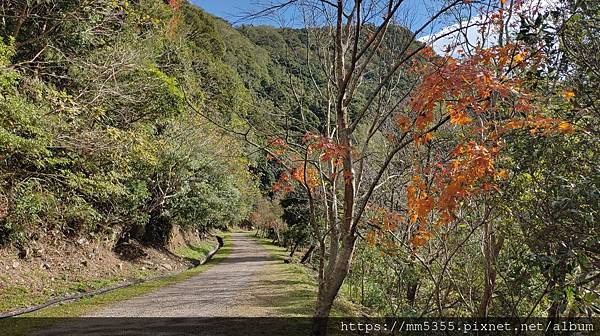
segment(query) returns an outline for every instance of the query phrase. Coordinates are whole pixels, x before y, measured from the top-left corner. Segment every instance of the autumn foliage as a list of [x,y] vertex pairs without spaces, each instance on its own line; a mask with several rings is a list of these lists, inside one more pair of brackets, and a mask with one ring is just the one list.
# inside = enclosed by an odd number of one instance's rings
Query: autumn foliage
[[[414,247],[422,246],[433,236],[436,228],[450,223],[456,219],[455,212],[462,200],[487,192],[496,192],[500,190],[499,184],[508,177],[508,173],[498,163],[502,154],[503,136],[515,131],[526,130],[532,135],[542,135],[573,132],[575,127],[566,121],[545,116],[535,103],[538,98],[527,90],[527,84],[522,75],[528,69],[535,68],[543,58],[525,46],[515,43],[496,47],[477,49],[472,56],[459,58],[438,56],[430,47],[425,47],[413,61],[409,73],[426,74],[409,99],[406,112],[397,114],[393,120],[400,134],[412,134],[412,140],[416,147],[430,145],[439,129],[435,127],[436,116],[446,115],[451,127],[461,129],[462,139],[447,155],[437,155],[447,159],[431,162],[426,166],[422,166],[415,157],[413,178],[406,187],[406,204],[408,211],[406,217],[395,213],[373,217],[382,220],[382,225],[377,227],[391,233],[400,222],[416,226],[411,241]],[[273,187],[274,191],[288,192],[293,188],[292,181],[312,190],[321,184],[319,170],[289,150],[283,138],[273,138],[268,142],[278,160],[284,158],[293,163],[289,171],[282,173]],[[317,157],[320,162],[331,162],[335,167],[340,167],[346,148],[319,134],[308,132],[301,139],[309,157]],[[380,234],[369,233],[367,241],[375,245]],[[398,136],[390,133],[388,140],[395,141]],[[570,99],[570,93],[566,93],[564,99]]]
[[[437,227],[448,224],[456,219],[455,213],[461,200],[483,193],[500,191],[499,184],[508,177],[508,173],[498,163],[502,154],[503,136],[519,130],[527,130],[532,135],[545,135],[559,133],[571,133],[576,129],[567,121],[545,116],[535,100],[540,99],[527,90],[527,84],[522,75],[527,69],[535,68],[542,60],[541,56],[523,45],[515,43],[496,47],[477,49],[472,56],[459,58],[437,56],[430,47],[425,47],[413,61],[411,73],[427,74],[410,97],[408,113],[401,113],[393,118],[400,133],[412,133],[415,146],[428,145],[434,138],[434,119],[441,114],[446,114],[452,127],[463,133],[462,139],[448,155],[438,155],[438,159],[445,157],[443,161],[434,161],[422,167],[415,157],[414,176],[406,188],[407,224],[416,226],[411,243],[416,247],[426,244]],[[396,220],[390,221],[390,214],[381,219],[384,231],[393,232],[394,224],[405,219],[400,216],[391,215]],[[375,245],[377,235],[371,233],[366,237],[370,243]],[[566,100],[571,99],[572,91],[564,94]],[[388,139],[394,140],[398,137],[392,134]]]
[[175,37],[177,28],[181,19],[181,0],[168,0],[168,3],[174,13],[172,17],[168,22],[166,35],[171,39]]

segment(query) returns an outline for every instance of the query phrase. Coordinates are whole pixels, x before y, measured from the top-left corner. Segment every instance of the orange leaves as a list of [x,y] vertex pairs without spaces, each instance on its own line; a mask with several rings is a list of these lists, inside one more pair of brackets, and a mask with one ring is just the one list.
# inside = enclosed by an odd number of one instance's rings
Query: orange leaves
[[267,141],[268,146],[272,148],[272,153],[277,157],[281,156],[285,154],[288,148],[288,146],[284,139],[279,137],[275,137],[270,139]]
[[305,181],[304,180],[304,167],[299,167],[294,170],[292,175],[295,180],[301,182]]
[[413,134],[413,141],[416,147],[418,147],[423,144],[426,144],[431,142],[433,138],[433,136],[432,132],[428,132],[423,135],[415,134]]
[[497,180],[504,180],[508,179],[508,171],[506,169],[502,169],[495,174],[494,178]]
[[433,200],[427,195],[428,194],[423,192],[416,202],[416,206],[415,211],[418,218],[427,218],[433,207]]
[[415,223],[419,220],[422,222],[426,220],[433,208],[434,204],[434,200],[426,193],[427,185],[419,175],[415,175],[412,182],[407,189],[407,206],[409,210],[410,218],[411,223]]
[[572,90],[565,90],[564,92],[563,90],[562,96],[563,96],[565,100],[570,101],[574,98],[575,94]]
[[292,175],[295,180],[303,184],[305,184],[312,189],[320,185],[319,173],[316,168],[312,167],[308,167],[305,171],[304,166],[300,166],[294,170]]
[[290,191],[292,188],[292,186],[289,180],[289,174],[286,172],[284,172],[280,174],[279,178],[276,183],[272,186],[272,190],[275,192],[282,192],[286,193]]
[[385,238],[386,233],[395,232],[399,226],[405,222],[405,218],[400,213],[393,211],[389,211],[388,209],[381,207],[369,207],[369,225],[377,229],[368,231],[365,237],[365,239],[371,247],[377,244],[382,244],[381,248],[389,249],[393,249],[395,245],[394,241]]
[[430,124],[433,119],[433,106],[432,101],[429,101],[424,107],[425,110],[420,113],[417,114],[416,122],[415,124],[418,130],[423,130]]
[[398,137],[393,133],[392,132],[388,132],[384,134],[386,135],[385,136],[389,143],[394,143],[398,141]]
[[[297,183],[308,189],[313,190],[319,187],[323,181],[324,175],[317,160],[329,162],[336,167],[328,178],[335,179],[339,170],[337,167],[343,165],[343,160],[348,154],[350,149],[346,146],[336,143],[332,139],[317,133],[309,132],[304,134],[301,140],[302,145],[289,143],[284,139],[280,137],[272,137],[266,141],[269,155],[268,158],[282,164],[287,170],[285,174],[281,174],[278,181],[273,187],[274,191],[280,191],[287,192]],[[349,172],[344,172],[344,178],[346,182],[354,180]],[[297,149],[303,147],[306,152]]]
[[[449,153],[444,153],[427,166],[414,170],[415,176],[406,191],[407,214],[411,228],[415,229],[411,242],[414,248],[427,244],[438,226],[447,225],[456,220],[455,215],[466,200],[479,195],[496,191],[509,177],[509,171],[497,168],[501,157],[501,144],[510,137],[502,137],[510,132],[519,131],[536,136],[555,134],[567,134],[575,131],[575,126],[567,121],[544,116],[534,93],[528,91],[526,68],[536,69],[541,59],[524,45],[509,44],[504,46],[475,50],[473,55],[458,59],[437,57],[415,64],[415,73],[426,74],[409,101],[413,114],[396,117],[394,121],[403,132],[409,131],[413,118],[415,123],[414,138],[416,144],[431,142],[432,135],[426,131],[447,114],[452,125],[462,126],[458,139],[465,139]],[[562,92],[563,101],[571,101],[576,96],[572,90],[566,90]],[[499,23],[503,21],[501,12],[495,16]]]
[[409,208],[413,208],[416,203],[417,195],[417,188],[413,185],[409,185],[407,189],[407,204]]
[[321,155],[321,160],[324,161],[328,161],[334,159],[340,159],[346,156],[346,149],[344,146],[340,145],[336,145],[331,143],[328,143],[323,146],[324,151],[322,157]]
[[550,118],[535,118],[535,125],[532,130],[542,131],[538,133],[543,136],[553,134],[569,134],[575,132],[575,126],[568,122],[560,119]]
[[518,63],[522,62],[525,58],[523,53],[519,52],[521,53],[516,54],[514,58],[514,61]]
[[574,132],[575,130],[574,126],[568,122],[564,121],[562,121],[557,125],[556,130],[560,133],[565,134]]
[[537,135],[542,136],[554,134],[569,134],[575,132],[575,126],[572,124],[564,120],[555,118],[547,118],[539,116],[540,117],[529,117],[525,119],[517,120],[511,120],[496,127],[496,132],[499,134],[503,134],[515,130],[529,128],[529,133],[533,136]]
[[450,116],[450,122],[456,125],[465,125],[469,124],[473,121],[472,120],[468,115],[468,114],[463,111],[458,111],[453,108],[449,107],[448,112]]
[[340,159],[344,158],[347,152],[347,148],[343,145],[334,143],[330,138],[324,137],[318,134],[308,132],[303,136],[302,141],[303,143],[308,145],[308,150],[310,154],[316,150],[321,151],[321,155],[320,159],[323,161],[335,160],[336,162]]
[[303,135],[302,139],[302,143],[305,144],[312,143],[318,141],[323,137],[317,133],[307,132]]
[[395,121],[396,125],[404,132],[406,132],[410,129],[411,123],[410,119],[407,117],[403,115],[399,115],[401,116],[397,116],[394,121]]
[[181,6],[181,4],[179,0],[168,0],[168,3],[170,7],[174,10],[179,10]]
[[433,235],[430,231],[419,229],[415,234],[411,240],[411,244],[415,247],[419,247],[425,245],[430,239]]
[[458,145],[451,153],[452,158],[446,164],[440,163],[433,164],[432,169],[422,169],[421,171],[428,173],[430,182],[426,183],[420,175],[415,175],[410,185],[407,189],[407,206],[411,219],[411,223],[418,224],[418,229],[413,238],[412,243],[414,247],[422,246],[431,238],[433,233],[426,228],[447,225],[455,219],[453,214],[461,201],[468,197],[487,191],[497,190],[495,180],[507,178],[508,174],[505,170],[497,171],[495,165],[496,158],[499,152],[497,144],[492,144],[489,148],[482,144],[472,141]]
[[[410,100],[410,106],[416,114],[416,126],[418,130],[422,131],[429,127],[433,120],[434,110],[438,108],[445,109],[450,117],[451,123],[461,126],[471,124],[474,116],[490,113],[503,106],[510,108],[517,106],[522,112],[531,108],[527,99],[521,99],[527,95],[518,77],[506,75],[518,64],[525,66],[535,60],[529,56],[530,52],[521,45],[510,44],[505,46],[476,50],[475,55],[458,60],[451,57],[431,59],[418,66],[416,72],[427,74],[415,91]],[[406,120],[397,118],[396,122],[403,130],[407,125]]]
[[424,46],[418,53],[419,56],[427,60],[437,56],[435,51],[434,50],[431,46]]
[[484,181],[486,178],[495,176],[495,158],[493,153],[486,147],[471,141],[454,153],[458,153],[457,157],[450,161],[450,165],[444,170],[438,180],[438,186],[441,191],[439,200],[438,209],[444,211],[452,211],[456,204],[457,200],[474,193],[477,189],[478,183]]
[[345,170],[343,173],[344,180],[344,184],[347,185],[349,185],[353,183],[353,174],[351,171]]
[[287,145],[284,139],[279,137],[274,137],[276,138],[272,138],[267,141],[268,145],[277,149],[282,149],[287,147]]
[[396,229],[399,225],[401,223],[405,220],[403,216],[402,217],[399,213],[393,212],[389,213],[387,213],[383,220],[383,229],[385,230],[392,231]]
[[369,245],[370,246],[372,247],[376,245],[377,239],[376,235],[374,231],[369,231],[366,236],[365,238]]

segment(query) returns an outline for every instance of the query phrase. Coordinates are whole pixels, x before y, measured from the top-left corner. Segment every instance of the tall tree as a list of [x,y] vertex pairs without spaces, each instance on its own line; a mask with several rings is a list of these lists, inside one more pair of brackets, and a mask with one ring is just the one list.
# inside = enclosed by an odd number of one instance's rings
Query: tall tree
[[[315,335],[323,335],[333,302],[350,270],[357,239],[374,227],[377,233],[366,234],[369,241],[384,239],[382,234],[403,223],[410,225],[411,245],[416,248],[427,243],[436,227],[446,225],[461,217],[457,213],[461,200],[498,188],[496,181],[505,176],[496,163],[501,150],[503,136],[512,129],[533,128],[551,132],[567,132],[573,130],[569,123],[547,117],[532,106],[532,98],[522,81],[528,69],[535,68],[539,61],[537,49],[521,43],[508,43],[504,38],[507,17],[527,14],[517,6],[505,7],[505,1],[491,1],[478,20],[462,22],[424,43],[417,41],[417,37],[445,14],[469,12],[474,9],[469,1],[440,2],[438,8],[412,32],[402,27],[403,1],[315,1],[289,1],[266,9],[258,15],[269,14],[286,6],[295,5],[306,25],[305,77],[313,79],[307,87],[318,92],[321,102],[321,125],[317,126],[307,122],[306,116],[315,109],[303,101],[303,96],[297,87],[290,88],[296,100],[295,116],[284,110],[280,116],[285,122],[281,132],[255,127],[238,133],[249,139],[254,134],[268,134],[267,152],[288,169],[281,176],[279,187],[289,188],[290,181],[297,181],[307,194],[313,233],[319,244],[319,286],[315,312]],[[380,192],[397,179],[409,176],[402,184],[396,184],[407,203],[404,215],[386,216],[382,224],[373,220]],[[503,241],[485,219],[486,287],[479,310],[486,315],[494,285],[494,264]],[[463,43],[460,57],[437,55],[429,44],[457,32],[463,33],[477,26],[482,38],[474,45]],[[457,50],[450,44],[448,51]]]

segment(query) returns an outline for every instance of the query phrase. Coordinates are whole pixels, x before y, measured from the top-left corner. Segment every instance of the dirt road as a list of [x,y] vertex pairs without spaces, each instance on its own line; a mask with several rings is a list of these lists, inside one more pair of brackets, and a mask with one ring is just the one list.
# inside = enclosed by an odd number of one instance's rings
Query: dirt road
[[[269,299],[288,295],[286,282],[278,280],[277,267],[272,267],[281,262],[268,251],[249,237],[242,233],[233,233],[228,241],[233,249],[227,257],[205,271],[186,280],[163,287],[152,293],[127,300],[113,303],[82,318],[60,320],[52,327],[34,332],[36,336],[56,336],[157,335],[168,336],[197,335],[224,336],[305,335],[309,328],[308,319],[302,321],[277,318],[282,312],[269,305]],[[271,275],[275,279],[265,280],[265,274]]]
[[233,317],[245,316],[246,310],[240,308],[251,299],[252,291],[252,286],[256,284],[258,274],[270,264],[277,262],[268,251],[258,244],[251,238],[242,233],[233,233],[229,240],[232,245],[232,251],[227,257],[216,265],[201,273],[184,281],[161,288],[155,292],[139,297],[116,303],[87,316],[94,317]]

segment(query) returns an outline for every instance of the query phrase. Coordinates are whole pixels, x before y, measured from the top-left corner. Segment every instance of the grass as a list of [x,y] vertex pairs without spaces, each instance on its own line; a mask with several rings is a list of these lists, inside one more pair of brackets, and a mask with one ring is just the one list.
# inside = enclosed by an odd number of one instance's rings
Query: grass
[[[10,319],[0,320],[0,330],[3,334],[12,335],[23,335],[33,329],[37,329],[51,325],[57,321],[47,318],[60,317],[78,317],[99,309],[109,304],[139,296],[152,292],[161,287],[174,283],[185,280],[206,270],[226,258],[231,251],[231,247],[228,241],[229,233],[223,233],[225,244],[213,257],[210,262],[168,277],[143,283],[125,288],[115,290],[104,294],[54,306],[34,312],[22,315],[16,319]],[[181,250],[181,254],[193,255],[205,247],[194,248],[189,246],[189,250]]]
[[13,307],[17,307],[22,306],[27,304],[27,298],[31,296],[29,288],[22,286],[8,286],[2,290],[2,294],[0,296],[0,311],[7,311]]
[[[57,293],[79,293],[101,288],[120,282],[124,278],[117,276],[111,278],[83,280],[64,278],[56,279],[51,282],[49,278],[34,271],[29,275],[34,279],[48,283],[52,283],[51,287],[45,288],[41,294],[33,295],[29,287],[22,285],[11,285],[3,288],[0,294],[0,312],[10,311],[22,307],[26,307],[44,303],[57,295]],[[147,276],[144,274],[136,274],[137,278]]]
[[[257,296],[263,305],[272,309],[280,316],[291,317],[304,317],[313,315],[317,289],[317,282],[313,273],[305,266],[295,263],[284,263],[284,259],[289,255],[284,248],[273,245],[269,239],[254,237],[254,233],[247,234],[253,237],[275,257],[281,262],[267,266],[271,268],[260,276],[260,282],[265,291],[259,291]],[[331,316],[347,317],[348,316],[361,316],[362,312],[359,307],[349,301],[341,294],[336,300],[332,309]]]
[[175,255],[176,254],[182,257],[201,261],[204,260],[215,247],[214,243],[211,243],[204,241],[199,244],[194,246],[187,245],[178,247],[175,251]]

